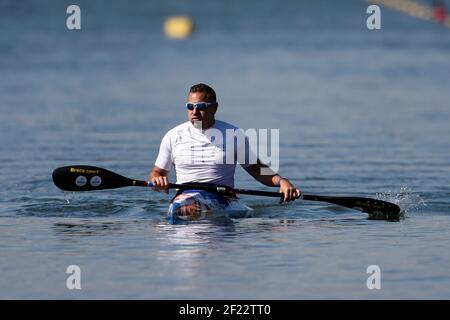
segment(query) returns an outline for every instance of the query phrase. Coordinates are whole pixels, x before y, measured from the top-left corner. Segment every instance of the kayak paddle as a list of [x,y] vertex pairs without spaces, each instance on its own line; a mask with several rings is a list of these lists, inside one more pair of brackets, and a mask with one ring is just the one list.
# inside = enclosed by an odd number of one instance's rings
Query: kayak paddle
[[[153,186],[151,182],[131,179],[120,175],[109,170],[93,166],[81,165],[67,166],[58,168],[53,171],[52,177],[55,184],[58,188],[67,191],[89,191],[118,188],[132,186],[149,187]],[[401,208],[397,205],[386,201],[376,199],[360,197],[326,196],[307,194],[302,194],[302,200],[326,202],[353,209],[375,215],[380,214],[388,218],[399,216]],[[241,189],[237,189],[229,187],[197,184],[177,184],[169,183],[169,188],[174,188],[183,190],[194,189],[227,194],[232,193],[282,198],[284,193]]]

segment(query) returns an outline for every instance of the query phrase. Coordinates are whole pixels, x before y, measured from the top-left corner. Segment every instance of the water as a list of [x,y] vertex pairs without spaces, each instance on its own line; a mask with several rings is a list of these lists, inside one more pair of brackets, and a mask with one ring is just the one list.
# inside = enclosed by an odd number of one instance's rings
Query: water
[[[70,32],[65,28],[65,4],[57,1],[27,1],[27,5],[5,0],[0,6],[0,298],[28,298],[275,299],[345,298],[430,299],[450,298],[449,212],[450,118],[448,82],[450,37],[448,29],[382,8],[382,31],[368,31],[365,27],[365,1],[283,1],[210,2],[204,1],[124,2],[78,1],[83,13],[82,31]],[[183,103],[189,86],[198,82],[210,83],[217,91],[220,104],[218,118],[246,128],[280,128],[280,172],[309,193],[374,197],[401,204],[407,215],[399,222],[369,220],[366,214],[325,203],[295,203],[279,206],[274,199],[242,195],[244,202],[255,209],[253,218],[170,226],[165,219],[169,196],[138,187],[79,194],[61,192],[51,182],[52,169],[67,164],[88,164],[104,167],[129,177],[145,180],[154,162],[163,133],[186,119]],[[161,33],[165,16],[183,13],[194,17],[198,30],[188,41],[170,41]],[[67,266],[79,264],[82,274],[82,291],[66,289]],[[378,265],[382,271],[381,290],[367,290],[367,266]],[[239,169],[236,175],[236,187],[267,190]]]

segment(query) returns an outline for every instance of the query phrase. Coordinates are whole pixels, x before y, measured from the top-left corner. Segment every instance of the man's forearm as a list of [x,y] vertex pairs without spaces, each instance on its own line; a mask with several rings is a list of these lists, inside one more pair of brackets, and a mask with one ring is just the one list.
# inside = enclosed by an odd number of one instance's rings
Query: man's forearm
[[149,180],[151,180],[156,177],[167,176],[169,172],[165,170],[158,168],[153,168],[149,176]]
[[281,179],[283,179],[280,175],[274,172],[272,173],[274,174],[266,175],[262,175],[261,173],[261,169],[264,168],[271,168],[263,164],[259,163],[257,164],[252,166],[246,169],[249,174],[253,176],[256,180],[263,184],[267,186],[279,186],[280,184]]

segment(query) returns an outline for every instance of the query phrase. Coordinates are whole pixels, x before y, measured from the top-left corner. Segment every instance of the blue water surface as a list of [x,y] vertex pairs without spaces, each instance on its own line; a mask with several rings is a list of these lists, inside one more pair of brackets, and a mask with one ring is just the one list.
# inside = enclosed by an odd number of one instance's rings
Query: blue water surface
[[[68,31],[66,25],[68,1],[6,1],[0,3],[0,298],[40,299],[140,299],[450,299],[449,253],[450,239],[450,89],[450,29],[382,7],[382,30],[371,31],[366,28],[366,1],[113,1],[77,1],[82,11],[82,30]],[[136,179],[146,179],[156,158],[163,133],[186,119],[185,100],[189,86],[202,81],[215,87],[220,105],[217,118],[245,128],[280,129],[280,172],[307,193],[379,198],[400,204],[406,215],[400,222],[370,220],[365,213],[325,203],[300,201],[281,205],[275,199],[242,195],[242,200],[254,209],[254,216],[247,218],[172,225],[164,218],[170,197],[141,187],[81,193],[63,193],[52,184],[51,173],[55,167],[74,164],[97,165]],[[196,32],[187,40],[175,41],[164,37],[163,24],[166,16],[188,14],[196,23]],[[82,273],[82,290],[67,290],[68,265],[79,265]],[[381,290],[367,289],[367,267],[375,264],[381,268]],[[238,168],[236,175],[236,187],[269,190]]]

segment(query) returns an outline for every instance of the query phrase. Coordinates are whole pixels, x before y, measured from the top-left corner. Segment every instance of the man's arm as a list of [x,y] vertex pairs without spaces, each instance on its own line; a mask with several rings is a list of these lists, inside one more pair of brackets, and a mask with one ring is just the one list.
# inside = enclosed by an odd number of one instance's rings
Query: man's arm
[[[258,159],[256,164],[244,167],[245,170],[255,179],[261,183],[267,186],[278,186],[280,187],[279,191],[285,194],[284,201],[293,201],[301,196],[301,191],[297,188],[287,179],[282,177],[278,174],[271,170],[270,167],[264,164]],[[272,173],[267,175],[261,175],[261,169],[264,168],[267,170],[272,171]]]
[[164,192],[168,193],[168,186],[169,184],[168,179],[169,171],[163,169],[158,167],[159,166],[154,166],[149,176],[149,180],[153,183],[154,187],[153,188],[154,191],[159,191],[163,190]]

